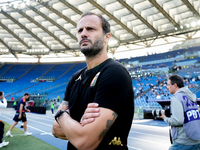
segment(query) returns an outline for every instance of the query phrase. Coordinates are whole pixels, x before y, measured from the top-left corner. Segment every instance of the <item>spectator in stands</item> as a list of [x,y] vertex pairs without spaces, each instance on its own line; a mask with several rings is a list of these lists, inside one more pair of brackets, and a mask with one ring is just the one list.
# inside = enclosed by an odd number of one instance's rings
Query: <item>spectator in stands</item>
[[167,88],[165,88],[164,91],[167,92]]
[[[9,144],[9,142],[6,142],[1,139],[3,139],[4,129],[5,123],[4,125],[3,121],[0,120],[0,147],[1,149],[4,145],[5,146]],[[0,93],[0,108],[6,108],[7,106],[7,102],[5,98],[4,99],[4,94],[1,90]]]
[[46,107],[46,101],[44,101],[43,106],[44,107]]
[[162,101],[164,98],[164,93],[162,91],[160,95],[161,99]]
[[163,81],[163,86],[166,87],[167,85],[167,81]]
[[146,103],[148,103],[148,97],[146,93],[145,96]]
[[156,99],[160,100],[161,99],[161,95],[158,93],[156,97]]
[[200,117],[197,104],[196,101],[197,99],[195,94],[190,91],[187,87],[184,87],[184,83],[182,77],[181,77],[177,75],[173,75],[168,78],[168,82],[167,86],[169,91],[173,95],[171,99],[171,110],[172,116],[170,117],[166,117],[162,110],[162,114],[161,118],[172,127],[172,139],[173,143],[169,149],[170,150],[180,150],[182,149],[187,150],[191,150],[191,149],[195,150],[199,150],[200,148],[200,128],[199,130],[200,124]]
[[30,112],[30,110],[26,108],[26,103],[29,99],[29,94],[27,93],[25,93],[23,97],[19,100],[17,108],[16,113],[13,119],[15,121],[11,126],[7,133],[6,132],[6,136],[13,137],[13,135],[11,135],[11,132],[14,127],[18,124],[18,122],[22,120],[23,123],[24,121],[23,127],[25,132],[24,134],[25,136],[33,134],[27,131],[27,120],[26,116],[25,111]]
[[[78,41],[80,45],[81,52],[85,55],[86,59],[87,67],[74,73],[67,86],[64,100],[60,106],[55,117],[58,122],[54,121],[53,128],[53,135],[61,134],[60,138],[69,139],[67,150],[76,149],[99,149],[103,150],[107,149],[128,149],[127,140],[128,134],[132,123],[134,108],[133,110],[134,99],[133,101],[134,95],[131,78],[128,72],[123,65],[109,58],[107,52],[107,46],[108,42],[111,37],[110,26],[103,16],[90,13],[86,13],[81,16],[77,26],[78,32]],[[94,102],[98,103],[101,114],[90,124],[83,126],[79,123],[82,116],[89,102]],[[62,132],[55,132],[57,131],[64,131]],[[116,142],[115,139],[119,139]],[[68,102],[69,104],[69,110],[68,107]]]
[[136,91],[136,96],[139,96],[140,92],[138,88]]

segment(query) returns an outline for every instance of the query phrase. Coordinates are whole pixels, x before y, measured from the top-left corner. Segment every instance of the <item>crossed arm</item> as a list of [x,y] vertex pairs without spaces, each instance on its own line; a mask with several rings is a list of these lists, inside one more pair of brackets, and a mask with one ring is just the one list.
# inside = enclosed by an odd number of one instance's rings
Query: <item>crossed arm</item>
[[[95,112],[95,109],[98,109],[96,108],[90,108],[90,105],[86,110],[85,114],[83,115],[84,119],[81,119],[82,124],[72,119],[67,113],[63,113],[58,119],[58,121],[60,125],[59,126],[55,120],[53,124],[53,128],[52,132],[54,136],[63,139],[67,139],[78,149],[87,149],[87,150],[91,149],[95,149],[99,144],[109,129],[115,121],[117,117],[116,113],[109,109],[98,107],[100,116],[94,119],[92,116],[94,115],[95,117],[95,113],[87,113],[90,112]],[[60,106],[59,111],[62,107],[66,109],[68,106],[66,107]],[[89,124],[86,124],[83,126],[84,122]],[[86,122],[83,121],[86,120]],[[95,104],[90,104],[93,105]]]
[[[95,118],[99,116],[99,111],[98,104],[96,103],[89,103],[86,110],[85,110],[84,114],[81,119],[80,122],[81,125],[83,126],[92,122],[96,119]],[[54,136],[54,137],[59,138],[64,140],[68,140],[67,139],[61,128],[57,122],[55,121],[53,125],[53,129],[52,132]],[[59,105],[58,111],[61,110],[67,110],[68,108],[68,103],[67,101],[63,101],[60,106]]]

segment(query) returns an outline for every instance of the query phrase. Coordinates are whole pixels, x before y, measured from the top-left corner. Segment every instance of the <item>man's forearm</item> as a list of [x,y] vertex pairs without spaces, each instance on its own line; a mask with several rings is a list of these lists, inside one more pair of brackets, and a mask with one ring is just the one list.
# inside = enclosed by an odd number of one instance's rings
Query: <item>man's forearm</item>
[[163,120],[171,126],[178,126],[183,124],[184,120],[184,113],[182,104],[177,98],[173,97],[171,101],[171,113],[172,113],[171,117],[167,117]]
[[67,110],[68,108],[68,101],[63,101],[60,105],[57,111],[62,110]]
[[[64,140],[68,140],[67,139],[60,126],[56,121],[55,120],[53,124],[52,135],[53,133],[54,137],[59,138]],[[68,101],[63,101],[60,105],[57,111],[62,110],[67,110],[68,108]]]
[[58,121],[63,132],[68,139],[76,148],[81,150],[82,149],[92,150],[96,149],[99,144],[105,135],[106,133],[115,121],[117,117],[117,114],[111,110],[110,109],[100,108],[101,113],[100,117],[96,118],[94,122],[91,123],[84,126],[83,127],[80,123],[73,119],[71,117],[68,113],[63,113],[59,118],[58,116]]
[[20,104],[19,114],[22,115],[23,104]]
[[[84,134],[83,130],[83,126],[78,122],[72,119],[67,113],[63,113],[58,119],[58,121],[60,125],[61,129],[65,135],[68,140],[69,138],[69,141],[78,149],[82,149],[80,148],[87,149],[82,147],[84,146],[78,144],[77,146],[77,143],[82,143],[80,142],[76,142],[79,141],[87,141],[85,140],[84,140],[83,135],[87,135],[85,134]],[[94,149],[96,148],[91,148]],[[82,142],[84,143],[86,142]]]
[[54,121],[52,131],[53,136],[57,138],[64,139],[62,140],[67,140],[67,139],[60,126],[56,121]]

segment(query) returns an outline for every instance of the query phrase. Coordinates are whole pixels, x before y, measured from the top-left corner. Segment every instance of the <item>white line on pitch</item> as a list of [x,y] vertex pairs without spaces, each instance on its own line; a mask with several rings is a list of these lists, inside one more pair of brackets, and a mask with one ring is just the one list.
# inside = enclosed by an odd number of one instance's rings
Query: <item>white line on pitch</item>
[[142,139],[130,137],[127,138],[131,139],[138,140],[145,142],[143,141],[155,144],[163,145],[167,145],[169,144],[165,144],[152,141]]
[[[33,114],[26,113],[27,117],[30,118],[30,117],[44,120],[49,121],[54,121],[54,118],[49,119],[45,117],[41,117],[40,115],[36,116],[31,115]],[[11,114],[3,113],[6,115],[14,116],[16,114]]]
[[130,131],[131,133],[144,134],[142,135],[154,136],[164,138],[170,138],[167,136],[162,136],[153,134],[141,133],[143,132]]
[[[53,123],[54,120],[48,120],[38,117],[34,117],[30,115],[28,115],[26,114],[28,118],[28,122],[29,120],[35,122],[46,125],[52,127],[52,125],[46,124],[41,122],[30,119],[31,118],[35,118],[44,120],[53,122],[50,124],[54,124]],[[7,115],[14,116],[10,114],[9,114],[5,114]]]
[[129,146],[128,146],[128,148],[131,148],[137,150],[143,150],[135,147]]
[[54,121],[54,118],[51,118],[51,120],[49,119],[42,118],[39,116],[37,116],[27,115],[28,118],[34,118],[38,119],[42,120],[40,119],[52,122]]
[[142,130],[147,129],[153,131],[158,131],[159,130],[161,132],[169,131],[169,126],[164,127],[158,126],[154,126],[139,124],[132,124],[131,130],[132,129],[136,129],[136,128],[140,129],[144,129]]
[[[31,128],[39,131],[43,133],[47,133],[47,132],[39,129],[31,126],[30,125],[26,125]],[[9,118],[7,118],[9,117],[1,116],[9,120],[13,120]]]

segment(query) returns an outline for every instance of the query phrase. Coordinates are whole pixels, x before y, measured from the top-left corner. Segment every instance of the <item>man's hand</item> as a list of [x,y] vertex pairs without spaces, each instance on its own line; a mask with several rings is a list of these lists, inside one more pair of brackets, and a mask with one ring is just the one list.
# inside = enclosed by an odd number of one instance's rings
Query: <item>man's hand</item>
[[[67,139],[61,128],[59,124],[54,120],[52,131],[53,136],[57,138],[64,139],[62,140],[67,140]],[[58,112],[60,110],[67,110],[68,108],[68,101],[62,101],[62,102],[59,107],[57,111]]]
[[18,117],[18,119],[21,119],[21,113]]
[[163,110],[161,110],[161,114],[163,114],[159,117],[162,118],[164,121],[165,116],[166,117]]
[[30,113],[31,111],[28,109],[25,110]]
[[100,115],[99,112],[100,109],[97,107],[99,106],[98,103],[89,103],[80,121],[81,125],[83,126],[90,123],[94,121],[96,117],[98,117]]
[[53,136],[57,138],[64,139],[62,140],[67,140],[67,139],[60,126],[56,121],[54,121],[52,131]]

